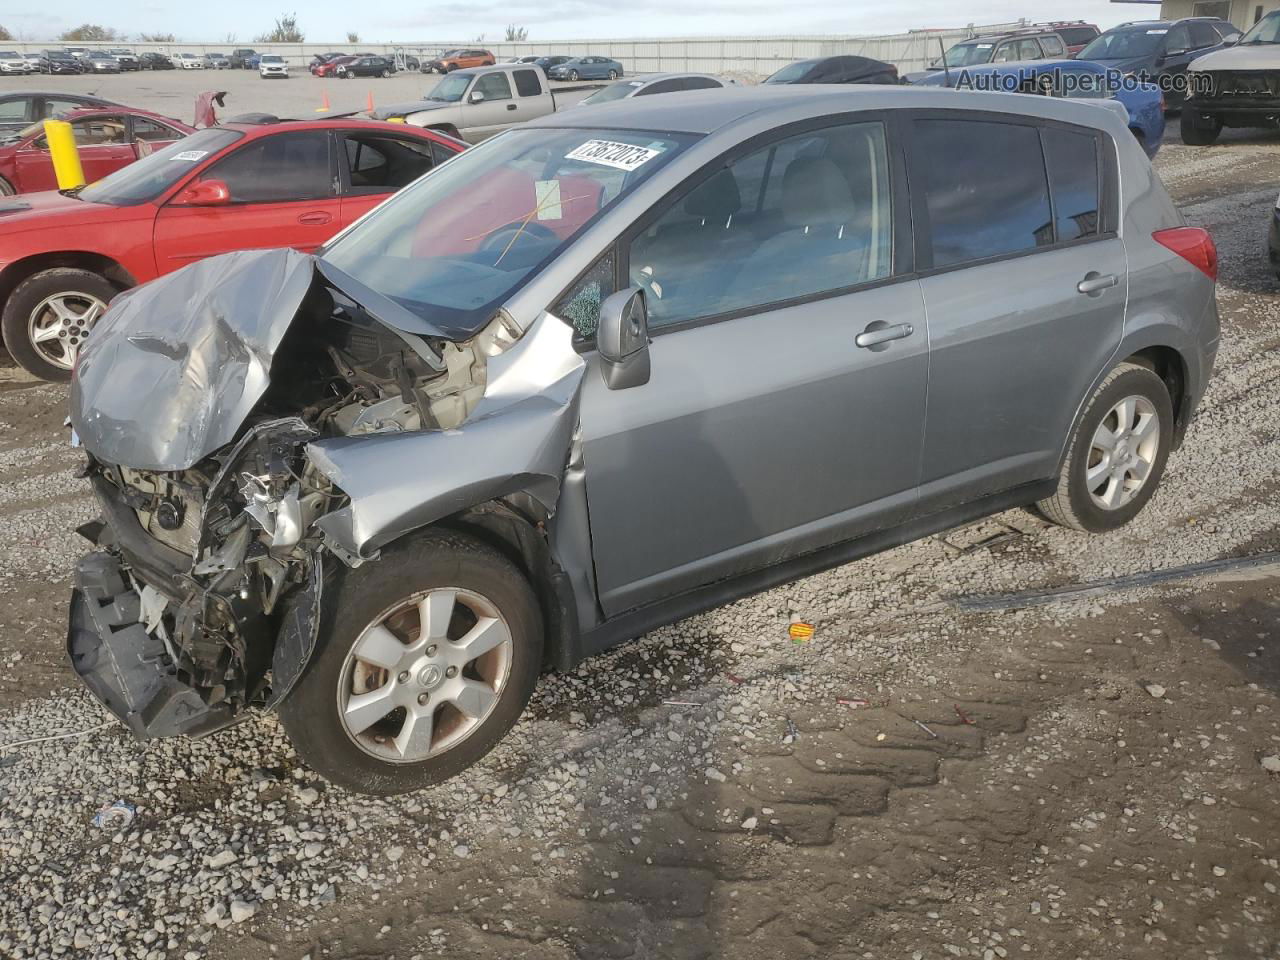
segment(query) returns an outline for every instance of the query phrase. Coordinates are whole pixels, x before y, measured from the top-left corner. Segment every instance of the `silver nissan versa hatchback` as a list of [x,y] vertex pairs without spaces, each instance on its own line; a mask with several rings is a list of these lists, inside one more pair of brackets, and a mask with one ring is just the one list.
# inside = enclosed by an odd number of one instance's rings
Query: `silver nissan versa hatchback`
[[69,657],[86,684],[139,738],[207,734],[257,711],[278,709],[301,758],[339,785],[377,795],[415,789],[457,773],[488,752],[520,716],[544,667],[564,669],[625,639],[708,608],[1007,508],[1033,505],[1060,525],[1101,534],[1128,523],[1151,498],[1200,401],[1217,350],[1216,251],[1206,232],[1186,226],[1122,120],[1088,102],[939,90],[772,87],[640,98],[552,116],[505,133],[438,167],[341,233],[317,257],[279,249],[209,258],[117,298],[80,352],[70,412],[103,517],[82,530],[98,547],[80,561],[70,615]]

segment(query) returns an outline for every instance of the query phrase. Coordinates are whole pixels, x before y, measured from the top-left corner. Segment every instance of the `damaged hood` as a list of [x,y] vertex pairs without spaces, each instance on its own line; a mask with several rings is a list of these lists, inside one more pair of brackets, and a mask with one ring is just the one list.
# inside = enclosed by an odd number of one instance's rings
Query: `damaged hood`
[[457,106],[458,102],[433,101],[423,100],[400,103],[377,108],[369,114],[374,120],[387,120],[393,118],[401,118],[414,114],[449,107]]
[[183,471],[232,441],[270,383],[271,359],[315,282],[321,282],[344,293],[372,317],[402,337],[427,362],[437,367],[440,359],[420,337],[453,339],[460,331],[439,329],[312,255],[285,248],[232,253],[203,260],[117,297],[99,321],[80,353],[70,397],[71,422],[85,448],[105,462],[154,471]]

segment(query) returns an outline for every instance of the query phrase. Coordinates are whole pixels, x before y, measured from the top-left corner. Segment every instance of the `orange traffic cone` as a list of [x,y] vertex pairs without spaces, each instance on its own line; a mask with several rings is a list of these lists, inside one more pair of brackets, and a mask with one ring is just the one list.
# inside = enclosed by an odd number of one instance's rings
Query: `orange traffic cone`
[[322,91],[321,106],[316,108],[315,112],[329,112],[330,108],[330,102],[327,91]]
[[367,112],[372,113],[374,109],[374,102],[371,90],[367,93],[366,110]]

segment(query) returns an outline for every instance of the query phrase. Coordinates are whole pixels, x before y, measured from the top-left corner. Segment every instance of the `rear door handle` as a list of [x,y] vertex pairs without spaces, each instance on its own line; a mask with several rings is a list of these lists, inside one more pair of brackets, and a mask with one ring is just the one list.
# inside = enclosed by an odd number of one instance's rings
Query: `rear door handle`
[[864,331],[855,338],[855,345],[860,348],[873,348],[895,340],[907,338],[914,333],[913,325],[905,323],[890,325],[882,321],[873,321]]
[[321,225],[329,223],[332,219],[332,215],[324,211],[316,211],[302,214],[298,216],[297,220],[299,224],[314,225]]
[[1117,275],[1101,275],[1096,272],[1092,271],[1077,285],[1077,291],[1083,294],[1091,295],[1115,286],[1120,282]]

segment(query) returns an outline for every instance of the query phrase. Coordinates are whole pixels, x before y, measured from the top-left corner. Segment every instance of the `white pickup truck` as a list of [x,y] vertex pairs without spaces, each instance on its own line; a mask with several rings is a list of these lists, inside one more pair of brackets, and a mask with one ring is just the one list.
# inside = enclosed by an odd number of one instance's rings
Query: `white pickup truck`
[[[379,108],[371,114],[376,120],[401,119],[408,124],[439,130],[457,138],[476,143],[511,126],[553,113],[557,110],[556,95],[551,92],[546,75],[540,67],[529,63],[509,63],[457,70],[446,74],[423,100]],[[570,95],[568,105],[576,104],[589,90],[599,89],[600,83],[557,88],[559,93]]]

